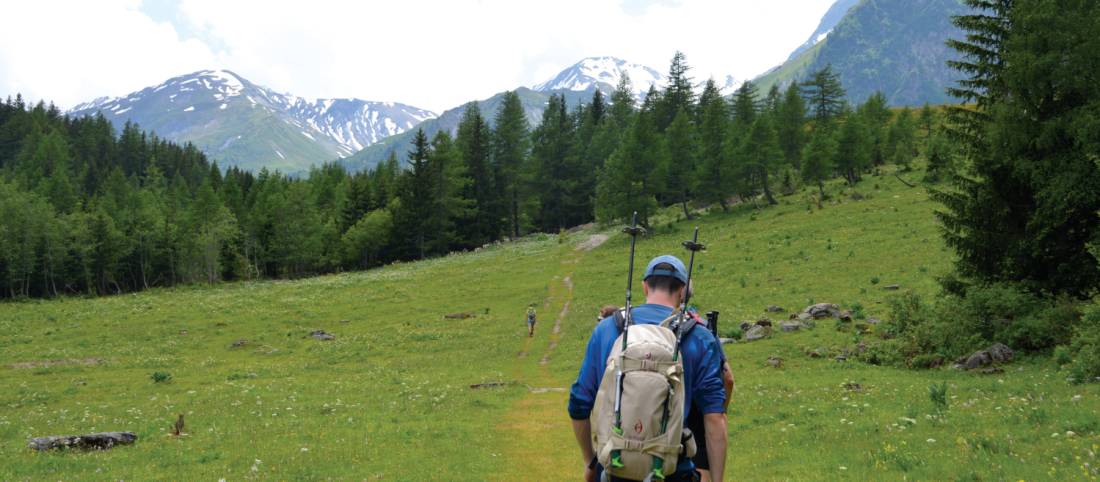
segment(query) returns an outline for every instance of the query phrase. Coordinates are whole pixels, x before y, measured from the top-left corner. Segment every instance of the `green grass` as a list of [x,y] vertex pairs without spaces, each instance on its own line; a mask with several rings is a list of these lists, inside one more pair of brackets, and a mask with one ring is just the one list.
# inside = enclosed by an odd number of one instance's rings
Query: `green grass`
[[[585,230],[563,241],[551,235],[437,260],[303,280],[188,287],[105,298],[21,302],[0,306],[0,480],[216,480],[220,479],[565,480],[579,478],[580,465],[565,411],[565,400],[599,305],[622,302],[627,240],[619,234],[589,253],[573,249],[593,232]],[[814,331],[777,334],[769,340],[725,346],[739,385],[730,410],[730,472],[733,479],[796,480],[955,480],[1095,478],[1100,427],[1096,412],[1100,386],[1068,386],[1053,360],[1026,357],[998,375],[980,376],[946,369],[911,371],[806,356],[806,350],[838,351],[860,341],[823,320]],[[680,253],[679,244],[697,224],[709,249],[695,260],[698,306],[722,311],[722,328],[762,316],[770,303],[795,312],[812,301],[859,305],[867,316],[885,318],[891,283],[930,297],[937,292],[934,277],[949,270],[952,256],[940,240],[924,189],[903,187],[894,177],[869,177],[856,188],[865,199],[854,201],[840,184],[830,185],[833,198],[819,210],[800,194],[780,199],[781,205],[757,211],[748,204],[690,222],[672,222],[673,209],[638,246],[639,264],[659,253]],[[29,437],[128,429],[140,435],[136,445],[98,453],[32,453],[25,445]],[[540,304],[536,337],[528,340],[522,316],[531,302]],[[947,410],[938,409],[929,396],[929,385],[947,382]],[[186,437],[169,436],[170,426],[180,412],[187,416]],[[306,336],[317,328],[338,336],[324,343]],[[499,388],[473,390],[468,385],[496,381],[511,383]],[[570,304],[557,335],[550,329],[565,303]],[[44,360],[77,360],[83,363],[28,367]],[[476,312],[475,319],[444,319],[444,313]],[[781,370],[766,366],[767,357],[783,357]],[[154,372],[170,373],[169,381],[153,382]],[[238,339],[250,340],[243,348],[230,347]],[[859,392],[843,387],[858,382]]]

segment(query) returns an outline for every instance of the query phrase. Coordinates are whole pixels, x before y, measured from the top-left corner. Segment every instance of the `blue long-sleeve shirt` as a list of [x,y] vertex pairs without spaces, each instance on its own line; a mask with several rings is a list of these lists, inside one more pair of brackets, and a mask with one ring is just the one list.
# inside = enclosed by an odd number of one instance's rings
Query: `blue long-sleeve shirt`
[[[695,327],[681,341],[681,350],[685,376],[684,385],[685,389],[684,418],[694,403],[704,413],[724,413],[724,387],[721,376],[721,345],[705,327]],[[577,420],[589,419],[596,396],[614,342],[620,333],[613,317],[608,317],[597,324],[590,338],[577,379],[571,388],[568,409],[571,418]],[[633,322],[637,324],[657,324],[672,315],[673,309],[664,305],[646,304],[632,308]],[[676,471],[692,470],[693,466],[690,459],[681,459]]]

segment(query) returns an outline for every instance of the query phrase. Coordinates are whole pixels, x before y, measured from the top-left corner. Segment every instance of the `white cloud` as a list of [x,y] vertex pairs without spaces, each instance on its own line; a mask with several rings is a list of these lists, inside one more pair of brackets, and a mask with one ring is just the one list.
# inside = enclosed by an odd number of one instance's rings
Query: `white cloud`
[[[0,33],[0,95],[21,92],[30,97],[52,99],[64,107],[102,95],[121,95],[178,75],[205,68],[230,68],[251,81],[306,97],[352,97],[403,102],[439,111],[516,86],[538,83],[586,56],[614,55],[664,71],[675,50],[683,50],[698,80],[731,74],[740,79],[750,78],[779,63],[809,36],[832,0],[786,0],[584,1],[531,2],[514,0],[358,1],[312,0],[308,2],[197,0],[181,0],[176,21],[157,23],[141,12],[140,0],[75,1],[69,2],[22,0],[4,12],[23,22],[6,22]],[[203,33],[182,40],[172,23]]]

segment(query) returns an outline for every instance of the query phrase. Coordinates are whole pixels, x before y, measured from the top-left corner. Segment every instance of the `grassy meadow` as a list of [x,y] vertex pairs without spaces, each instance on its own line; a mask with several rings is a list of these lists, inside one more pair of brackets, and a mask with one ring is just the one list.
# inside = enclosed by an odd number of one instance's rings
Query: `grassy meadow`
[[[95,299],[70,299],[0,303],[0,480],[577,480],[582,468],[564,407],[599,305],[622,303],[628,239],[611,229],[590,228],[564,236],[540,236],[447,258],[303,280],[249,282],[161,290]],[[725,345],[738,385],[730,411],[730,480],[1096,480],[1100,448],[1100,386],[1071,386],[1048,357],[1023,358],[993,376],[945,369],[911,371],[807,356],[809,349],[835,353],[862,340],[822,319],[814,330],[776,334],[763,341]],[[888,284],[932,298],[937,292],[935,277],[949,270],[952,257],[940,238],[926,191],[885,175],[867,178],[854,189],[831,183],[832,198],[819,209],[804,192],[780,198],[780,205],[757,211],[748,203],[689,222],[661,219],[638,245],[638,264],[660,253],[682,254],[680,244],[697,224],[708,250],[696,258],[697,303],[702,310],[720,310],[722,331],[764,316],[781,321],[787,314],[764,314],[764,306],[776,304],[793,313],[814,302],[834,302],[870,317],[887,318]],[[119,430],[137,432],[137,444],[102,452],[35,453],[25,446],[30,437]],[[539,321],[534,339],[527,337],[523,317],[527,304],[538,303]],[[929,385],[947,382],[947,409],[937,408],[929,397]],[[598,233],[611,239],[590,251],[580,246]],[[185,415],[184,437],[169,432],[179,413]],[[308,335],[322,329],[337,339],[321,342]],[[765,363],[772,355],[784,359],[780,369]],[[152,380],[155,372],[172,375],[165,383]],[[450,313],[471,313],[471,319],[444,318]],[[497,382],[501,385],[474,389],[470,385]]]

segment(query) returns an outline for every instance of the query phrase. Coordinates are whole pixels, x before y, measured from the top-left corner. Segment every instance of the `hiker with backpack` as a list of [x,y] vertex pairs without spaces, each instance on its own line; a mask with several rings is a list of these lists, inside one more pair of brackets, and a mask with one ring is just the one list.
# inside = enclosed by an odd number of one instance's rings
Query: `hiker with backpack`
[[[685,430],[684,421],[690,406],[698,406],[703,414],[712,480],[721,481],[723,477],[727,432],[724,403],[726,397],[720,370],[720,344],[707,329],[694,329],[696,323],[684,315],[690,272],[678,258],[670,255],[659,256],[649,263],[642,279],[646,303],[637,307],[630,306],[633,262],[634,239],[640,231],[636,224],[626,231],[632,236],[626,307],[600,322],[591,335],[578,377],[571,389],[568,410],[585,465],[585,481],[662,480],[669,482],[697,481],[699,476],[692,462],[696,446],[691,430]],[[692,241],[684,244],[694,253],[703,246]]]
[[536,305],[532,304],[528,307],[526,315],[527,319],[526,320],[529,333],[529,337],[533,337],[534,329],[536,321],[536,315],[535,306]]

